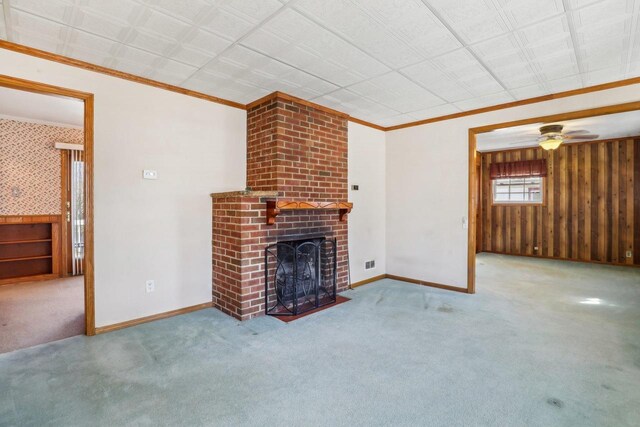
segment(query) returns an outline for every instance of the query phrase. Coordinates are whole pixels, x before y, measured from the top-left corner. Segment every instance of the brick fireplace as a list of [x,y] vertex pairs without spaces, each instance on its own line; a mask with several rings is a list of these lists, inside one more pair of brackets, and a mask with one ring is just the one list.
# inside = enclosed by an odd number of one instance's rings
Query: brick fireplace
[[351,207],[348,202],[347,165],[347,115],[276,92],[249,105],[247,116],[247,190],[212,194],[213,202],[213,305],[222,311],[242,321],[265,313],[265,283],[264,276],[265,248],[274,243],[322,236],[327,239],[336,239],[337,260],[336,264],[337,290],[342,291],[348,287],[347,217]]

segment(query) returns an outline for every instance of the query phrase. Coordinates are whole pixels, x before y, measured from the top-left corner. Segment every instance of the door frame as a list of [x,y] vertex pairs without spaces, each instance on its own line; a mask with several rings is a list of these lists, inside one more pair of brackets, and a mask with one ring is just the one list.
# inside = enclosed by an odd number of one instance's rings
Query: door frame
[[8,76],[0,74],[0,86],[8,88],[36,93],[80,100],[84,103],[84,129],[85,173],[85,242],[84,277],[85,325],[86,335],[91,336],[95,335],[95,304],[94,251],[94,190],[93,186],[94,168],[94,95],[89,93]]
[[468,132],[468,150],[469,154],[468,165],[468,237],[467,260],[467,293],[473,294],[476,290],[475,284],[476,258],[476,243],[478,223],[483,220],[480,216],[480,221],[476,221],[476,215],[479,211],[480,194],[478,189],[480,177],[476,169],[476,162],[478,157],[476,135],[500,129],[529,124],[544,122],[555,122],[569,120],[640,110],[640,102],[626,103],[562,113],[518,120],[470,128]]

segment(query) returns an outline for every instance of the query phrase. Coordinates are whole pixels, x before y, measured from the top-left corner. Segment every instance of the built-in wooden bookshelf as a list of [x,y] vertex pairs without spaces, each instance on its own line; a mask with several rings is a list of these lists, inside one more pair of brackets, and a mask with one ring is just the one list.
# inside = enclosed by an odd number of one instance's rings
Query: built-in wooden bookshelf
[[40,215],[36,216],[0,216],[0,285],[25,281],[47,279],[59,277],[60,271],[60,216],[52,215]]

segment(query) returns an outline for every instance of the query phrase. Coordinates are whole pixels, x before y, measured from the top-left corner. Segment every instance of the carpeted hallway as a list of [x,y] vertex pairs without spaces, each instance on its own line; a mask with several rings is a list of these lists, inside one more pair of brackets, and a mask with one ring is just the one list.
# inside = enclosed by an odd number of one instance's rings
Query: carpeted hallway
[[84,319],[84,284],[82,276],[45,281],[13,284],[0,286],[0,354],[11,351],[78,335],[84,334],[85,330]]
[[640,424],[640,270],[635,269],[482,254],[478,258],[477,295],[467,295],[384,279],[345,293],[353,300],[288,324],[266,317],[240,323],[212,309],[89,338],[80,336],[0,356],[0,425],[279,425],[381,425],[631,426]]

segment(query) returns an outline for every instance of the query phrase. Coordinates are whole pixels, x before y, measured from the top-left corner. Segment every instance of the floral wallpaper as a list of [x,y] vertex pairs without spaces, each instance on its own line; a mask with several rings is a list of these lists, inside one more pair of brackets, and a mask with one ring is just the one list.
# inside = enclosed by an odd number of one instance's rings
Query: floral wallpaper
[[0,119],[0,215],[56,215],[61,213],[61,151],[54,147],[55,142],[83,144],[83,130],[79,129],[32,123],[6,119]]

